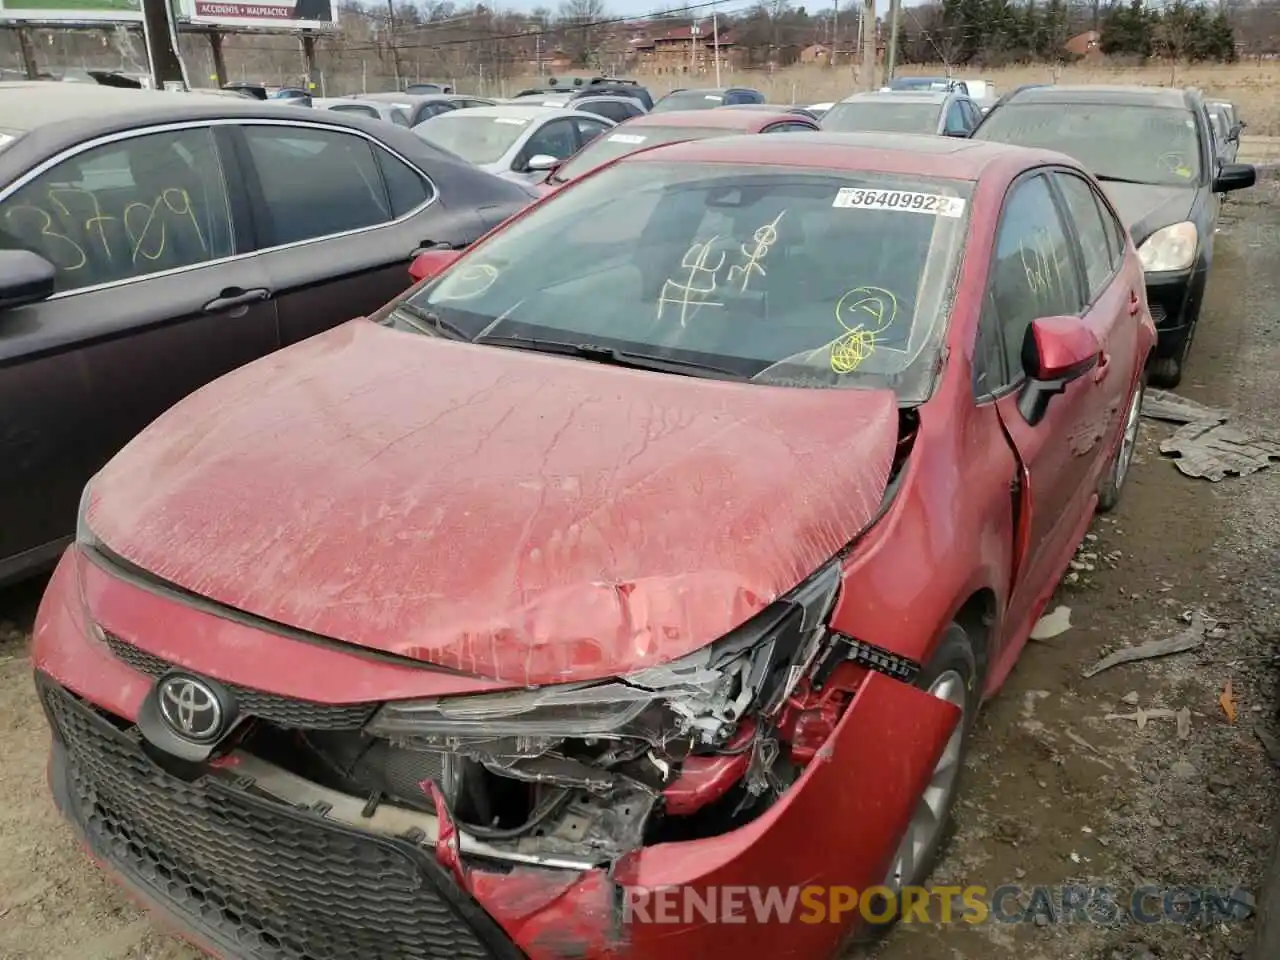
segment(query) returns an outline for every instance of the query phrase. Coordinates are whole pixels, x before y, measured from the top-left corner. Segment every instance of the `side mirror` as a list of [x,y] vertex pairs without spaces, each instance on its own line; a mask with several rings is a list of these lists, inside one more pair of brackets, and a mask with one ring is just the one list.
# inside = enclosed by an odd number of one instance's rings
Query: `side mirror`
[[0,254],[0,310],[14,308],[46,300],[54,294],[56,268],[52,263],[35,253],[24,250],[2,250]]
[[1227,139],[1231,142],[1238,142],[1240,138],[1243,126],[1243,123],[1235,123],[1230,130]]
[[1225,193],[1247,188],[1254,186],[1256,179],[1256,168],[1250,164],[1231,163],[1222,165],[1215,178],[1213,185],[1213,193]]
[[434,249],[418,253],[413,260],[409,268],[409,274],[416,283],[437,276],[443,272],[450,266],[462,255],[463,251],[450,249]]
[[1027,378],[1018,400],[1018,409],[1029,424],[1034,425],[1043,418],[1052,397],[1063,392],[1068,385],[1096,368],[1101,357],[1101,346],[1095,334],[1080,318],[1071,315],[1036,319],[1027,330],[1022,347],[1022,362]]
[[527,163],[525,168],[527,172],[549,172],[556,168],[560,164],[560,160],[550,155],[544,154],[540,154],[532,156]]

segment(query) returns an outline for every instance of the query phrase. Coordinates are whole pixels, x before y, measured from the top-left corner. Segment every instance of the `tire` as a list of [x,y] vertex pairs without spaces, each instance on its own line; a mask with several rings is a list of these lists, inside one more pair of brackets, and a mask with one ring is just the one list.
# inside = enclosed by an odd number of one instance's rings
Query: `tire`
[[1180,384],[1182,376],[1182,359],[1177,357],[1162,357],[1153,359],[1148,370],[1147,379],[1151,385],[1168,389],[1176,388]]
[[[891,889],[921,885],[929,876],[939,853],[951,835],[951,816],[972,728],[981,700],[980,674],[972,644],[966,632],[959,624],[952,622],[945,629],[933,657],[917,678],[916,686],[927,691],[951,676],[957,676],[961,683],[964,715],[935,770],[935,778],[941,769],[943,761],[950,760],[955,772],[943,801],[936,831],[921,851],[913,857],[911,865],[904,876],[897,873],[902,845],[896,853],[885,883]],[[866,945],[879,940],[893,927],[900,915],[900,910],[895,909],[887,922],[876,924],[863,922],[853,936],[853,942]]]
[[1108,513],[1118,504],[1125,481],[1128,475],[1140,430],[1141,408],[1145,388],[1140,378],[1126,410],[1121,439],[1098,494],[1097,513]]

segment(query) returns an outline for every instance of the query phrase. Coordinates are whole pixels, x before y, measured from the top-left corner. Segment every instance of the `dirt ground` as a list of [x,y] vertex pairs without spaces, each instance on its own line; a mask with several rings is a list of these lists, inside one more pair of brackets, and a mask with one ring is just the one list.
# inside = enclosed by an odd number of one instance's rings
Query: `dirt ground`
[[[979,720],[957,816],[957,832],[932,879],[964,886],[1089,884],[1126,890],[1146,884],[1257,888],[1269,851],[1278,777],[1254,729],[1276,730],[1277,637],[1280,627],[1280,469],[1215,483],[1183,476],[1156,448],[1171,428],[1148,419],[1123,504],[1113,516],[1097,521],[1057,602],[1070,606],[1072,629],[1051,640],[1031,643],[1010,679]],[[42,777],[48,736],[30,684],[27,636],[41,584],[0,592],[0,959],[13,960],[194,960],[199,954],[159,932],[88,863],[54,813]],[[1182,394],[1233,411],[1236,420],[1280,438],[1280,182],[1271,181],[1226,206],[1207,303]],[[876,960],[1230,960],[1245,956],[1253,925],[1246,919],[1218,924],[1096,925],[1073,923],[900,926],[873,952]],[[1195,608],[1218,623],[1200,649],[1159,660],[1121,666],[1084,680],[1082,670],[1116,647],[1175,634]],[[1108,714],[1133,714],[1132,693],[1143,708],[1191,709],[1190,736],[1180,740],[1173,720],[1106,719]],[[1218,697],[1229,680],[1239,709],[1233,724]]]

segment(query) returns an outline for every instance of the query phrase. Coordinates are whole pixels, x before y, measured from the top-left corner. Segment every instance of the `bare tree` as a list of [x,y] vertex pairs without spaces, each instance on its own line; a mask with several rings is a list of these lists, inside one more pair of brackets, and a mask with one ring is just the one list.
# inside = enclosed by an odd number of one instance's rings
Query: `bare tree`
[[596,39],[596,24],[605,18],[605,9],[603,0],[562,0],[559,7],[559,18],[563,33],[565,52],[575,64],[585,66],[594,59]]

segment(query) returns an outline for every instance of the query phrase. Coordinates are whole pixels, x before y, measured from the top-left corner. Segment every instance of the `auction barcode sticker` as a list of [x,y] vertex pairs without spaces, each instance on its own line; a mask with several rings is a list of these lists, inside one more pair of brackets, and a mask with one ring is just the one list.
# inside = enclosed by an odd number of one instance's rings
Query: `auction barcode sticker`
[[608,141],[629,144],[640,144],[647,140],[645,136],[630,134],[615,134],[608,137]]
[[882,210],[919,213],[956,218],[962,216],[966,201],[962,198],[918,192],[856,188],[840,188],[831,206],[837,208]]

